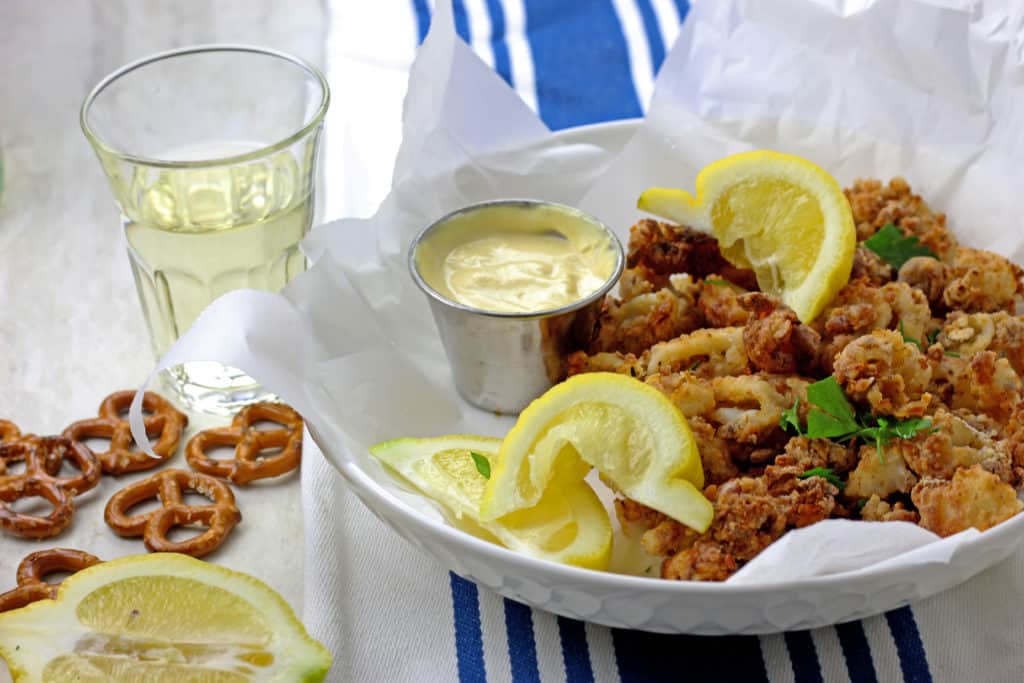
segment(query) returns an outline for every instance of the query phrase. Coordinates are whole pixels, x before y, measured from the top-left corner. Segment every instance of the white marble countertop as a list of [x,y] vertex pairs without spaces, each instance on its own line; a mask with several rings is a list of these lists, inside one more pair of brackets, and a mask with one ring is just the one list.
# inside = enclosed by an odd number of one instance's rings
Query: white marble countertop
[[[3,158],[4,184],[0,217],[0,417],[15,421],[25,432],[56,433],[75,420],[94,415],[100,400],[113,390],[138,387],[154,363],[123,244],[118,214],[99,165],[78,125],[79,104],[95,82],[118,66],[142,56],[181,45],[214,42],[243,42],[283,49],[320,65],[325,64],[329,13],[318,0],[296,0],[286,3],[263,0],[164,0],[142,3],[125,0],[69,0],[58,5],[28,0],[0,3],[0,152]],[[301,615],[303,543],[299,479],[296,473],[277,483],[237,492],[244,521],[209,560],[254,574],[276,588]],[[59,546],[80,548],[106,558],[145,551],[140,539],[119,539],[103,524],[103,507],[112,492],[137,477],[105,478],[99,488],[81,497],[72,527],[56,538],[40,542],[19,540],[0,532],[0,592],[13,586],[15,569],[22,556],[36,549]],[[180,449],[171,465],[185,466]],[[0,662],[0,682],[8,677]]]

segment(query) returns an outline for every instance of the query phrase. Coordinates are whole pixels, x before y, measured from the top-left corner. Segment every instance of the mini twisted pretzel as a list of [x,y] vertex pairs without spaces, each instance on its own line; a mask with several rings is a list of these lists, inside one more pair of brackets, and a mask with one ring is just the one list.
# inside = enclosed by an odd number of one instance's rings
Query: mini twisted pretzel
[[[197,558],[205,556],[220,546],[237,523],[242,519],[230,488],[220,480],[199,473],[170,469],[159,472],[148,478],[130,485],[115,494],[109,501],[105,510],[105,521],[118,535],[132,537],[142,536],[147,548],[154,552],[173,552],[187,554]],[[168,539],[167,534],[173,527],[197,524],[207,527],[206,532],[184,541],[174,542]],[[132,507],[150,498],[157,498],[162,506],[148,513],[130,516],[125,513]],[[183,491],[193,491],[210,499],[213,504],[197,506],[185,505],[183,501]]]
[[0,419],[0,444],[16,441],[21,437],[21,432],[17,425],[11,421]]
[[[99,481],[102,473],[100,465],[96,458],[88,448],[82,444],[61,436],[40,437],[28,436],[17,441],[0,444],[0,485],[14,479],[32,478],[46,481],[66,490],[73,496],[83,493],[95,487]],[[60,477],[59,473],[64,460],[70,460],[79,471],[78,475],[71,477]],[[25,463],[25,472],[17,475],[5,475],[9,464],[20,461]]]
[[[70,491],[49,480],[20,476],[13,476],[0,483],[0,528],[18,537],[40,539],[54,536],[62,532],[70,524],[73,513],[73,496]],[[46,500],[54,507],[47,517],[16,512],[11,505],[16,500],[28,497],[40,497]]]
[[[243,408],[234,418],[230,427],[214,428],[201,431],[191,438],[186,447],[186,458],[191,468],[209,475],[225,478],[235,484],[243,485],[255,480],[278,476],[297,468],[301,459],[303,421],[300,415],[287,405],[271,403],[258,403]],[[234,458],[224,460],[211,458],[205,452],[215,446],[235,446]],[[263,420],[283,425],[280,429],[260,430],[252,427],[253,423]],[[263,458],[259,458],[260,452],[272,448],[281,448],[279,453]]]
[[85,552],[69,549],[55,548],[35,552],[25,557],[19,565],[17,572],[17,587],[0,595],[0,613],[14,609],[18,609],[38,600],[56,598],[59,583],[46,583],[45,577],[56,572],[68,572],[72,574],[101,562],[98,558]]
[[[96,486],[100,478],[101,471],[98,463],[85,446],[61,437],[33,437],[0,445],[0,487],[0,528],[18,537],[39,539],[56,536],[69,526],[74,512],[73,497]],[[45,516],[17,512],[11,505],[18,499],[40,496],[53,506],[52,512]],[[62,461],[70,459],[80,471],[76,477],[59,477]],[[5,475],[9,463],[25,461],[25,472],[17,475]]]
[[155,458],[142,451],[130,451],[133,439],[129,422],[121,418],[121,412],[129,407],[136,392],[129,390],[116,392],[106,397],[100,405],[98,417],[77,421],[66,428],[63,433],[65,437],[78,441],[90,438],[110,439],[109,450],[95,454],[105,473],[117,475],[154,468],[174,454],[188,419],[170,403],[156,393],[144,392],[143,408],[152,414],[143,417],[146,432],[149,437],[159,437],[152,449],[159,457]]

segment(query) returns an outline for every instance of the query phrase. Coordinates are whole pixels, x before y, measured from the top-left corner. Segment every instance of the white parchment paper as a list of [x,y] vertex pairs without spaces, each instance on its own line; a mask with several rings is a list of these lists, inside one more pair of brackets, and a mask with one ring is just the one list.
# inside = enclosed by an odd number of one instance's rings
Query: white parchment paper
[[[366,454],[366,447],[382,439],[472,431],[500,436],[512,423],[469,407],[457,397],[425,299],[406,274],[406,250],[414,234],[437,217],[472,202],[498,197],[535,197],[577,205],[618,229],[623,239],[637,217],[636,196],[650,185],[690,187],[700,167],[729,153],[756,147],[801,154],[829,170],[845,185],[860,176],[904,176],[935,208],[949,212],[949,223],[962,242],[1024,259],[1018,200],[1023,175],[1014,161],[1024,158],[1024,49],[1021,10],[1002,3],[840,0],[830,2],[717,0],[696,4],[659,76],[649,114],[629,143],[616,154],[597,146],[562,143],[455,35],[449,4],[438,3],[436,19],[412,70],[404,117],[404,140],[394,172],[392,190],[373,218],[320,225],[305,243],[316,265],[280,293],[234,292],[215,302],[163,360],[163,367],[186,360],[213,359],[240,366],[301,411],[328,452],[348,451],[368,474],[420,513],[441,518],[433,504],[403,487]],[[943,540],[912,524],[829,521],[789,534],[736,574],[732,582],[763,582],[892,566],[947,562],[978,534],[972,531]]]

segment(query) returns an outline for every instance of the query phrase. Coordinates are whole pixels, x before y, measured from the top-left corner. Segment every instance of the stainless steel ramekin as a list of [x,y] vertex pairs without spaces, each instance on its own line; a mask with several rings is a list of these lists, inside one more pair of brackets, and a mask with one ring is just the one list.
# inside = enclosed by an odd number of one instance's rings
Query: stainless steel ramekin
[[[610,229],[598,220],[574,208],[560,204],[535,200],[511,199],[484,202],[468,206],[446,215],[425,228],[414,240],[408,254],[409,270],[418,287],[426,294],[450,364],[456,388],[467,401],[483,409],[504,414],[519,414],[532,400],[566,376],[565,355],[586,345],[593,331],[603,298],[618,281],[624,266],[624,256],[621,243]],[[429,235],[457,216],[494,206],[511,206],[527,210],[541,206],[556,209],[565,221],[581,221],[606,233],[616,251],[616,261],[612,273],[599,289],[583,299],[555,309],[530,313],[511,313],[487,311],[462,304],[438,292],[425,281],[417,266],[417,248]]]

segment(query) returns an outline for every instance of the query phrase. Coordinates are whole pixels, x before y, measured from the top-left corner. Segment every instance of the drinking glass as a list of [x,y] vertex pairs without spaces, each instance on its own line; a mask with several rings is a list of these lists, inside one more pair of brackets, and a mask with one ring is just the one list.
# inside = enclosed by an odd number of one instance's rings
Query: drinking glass
[[[81,108],[81,126],[99,158],[120,210],[128,255],[155,355],[161,357],[210,302],[228,291],[243,288],[277,291],[307,266],[298,244],[312,225],[314,180],[322,122],[330,101],[325,76],[313,66],[287,54],[249,46],[213,45],[180,49],[151,56],[125,66],[103,79],[86,98]],[[163,373],[164,384],[186,405],[201,412],[230,415],[241,406],[268,398],[269,394],[242,371],[212,361],[184,363]]]

